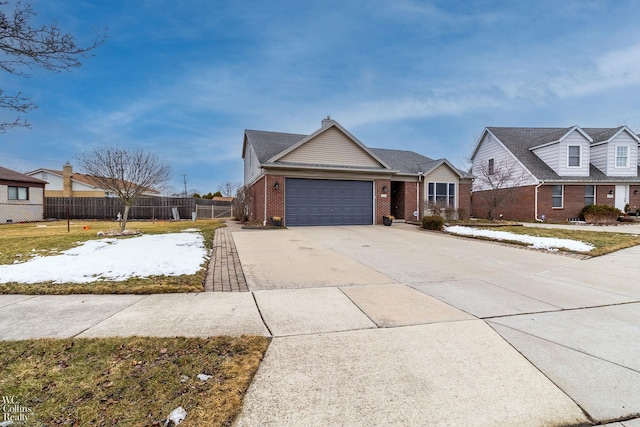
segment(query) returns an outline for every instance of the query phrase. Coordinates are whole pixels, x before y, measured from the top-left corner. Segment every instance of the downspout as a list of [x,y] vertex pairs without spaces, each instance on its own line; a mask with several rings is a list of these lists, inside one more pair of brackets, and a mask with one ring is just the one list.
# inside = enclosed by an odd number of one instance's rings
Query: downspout
[[538,185],[535,188],[535,194],[534,201],[535,205],[534,206],[535,220],[539,222],[544,222],[543,220],[538,218],[538,190],[543,184],[544,186],[544,181],[540,181]]
[[264,213],[263,226],[266,226],[267,222],[267,176],[265,173],[264,178]]

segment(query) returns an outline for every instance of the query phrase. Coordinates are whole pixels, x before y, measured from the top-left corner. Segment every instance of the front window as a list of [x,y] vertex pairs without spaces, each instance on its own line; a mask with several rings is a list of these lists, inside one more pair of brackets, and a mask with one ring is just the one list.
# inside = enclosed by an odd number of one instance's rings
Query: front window
[[585,185],[585,206],[591,205],[595,204],[595,185]]
[[563,208],[563,186],[561,185],[554,185],[552,191],[552,208]]
[[571,167],[580,167],[581,155],[581,147],[579,146],[568,146],[568,166]]
[[8,189],[8,199],[11,200],[28,200],[29,198],[29,194],[28,187],[21,187],[9,186]]
[[488,175],[492,175],[496,172],[495,171],[494,159],[489,159],[488,162]]
[[627,146],[616,146],[616,167],[628,167],[628,155],[629,147]]
[[437,204],[447,206],[455,207],[455,183],[428,182],[428,202]]

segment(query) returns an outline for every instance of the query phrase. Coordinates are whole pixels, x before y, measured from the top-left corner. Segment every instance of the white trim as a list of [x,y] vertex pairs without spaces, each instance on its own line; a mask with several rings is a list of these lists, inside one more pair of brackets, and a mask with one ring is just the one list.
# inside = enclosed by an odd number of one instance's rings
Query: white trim
[[568,137],[568,135],[575,131],[578,131],[589,143],[594,142],[592,138],[577,125],[569,129],[562,137],[557,140],[549,142],[536,146],[529,148],[530,151],[534,151],[534,150],[555,144],[559,143],[563,141]]
[[[425,196],[426,194],[425,200],[427,204],[431,203],[431,200],[429,200],[429,184],[434,183],[434,198],[437,199],[436,184],[447,184],[447,195],[446,193],[447,201],[447,206],[451,206],[449,204],[450,193],[449,195],[449,187],[452,183],[454,186],[454,203],[452,207],[455,209],[458,209],[459,195],[458,197],[459,187],[459,182],[439,181],[425,181],[426,185],[425,186]],[[432,202],[437,203],[437,200],[435,200]]]
[[[582,168],[582,147],[581,145],[577,145],[573,144],[575,145],[567,145],[567,155],[566,159],[567,163],[567,168],[575,169],[579,169]],[[578,164],[579,165],[575,166],[570,165],[570,148],[571,148],[576,146],[579,150],[578,157]]]
[[[614,165],[614,169],[628,169],[630,164],[630,156],[631,152],[629,144],[614,144],[614,157],[613,161]],[[622,147],[626,148],[626,164],[623,166],[618,166],[617,159],[618,161],[618,148],[622,148]]]
[[554,198],[553,189],[552,187],[551,207],[553,209],[558,209],[556,210],[564,209],[564,190],[565,185],[563,184],[553,184],[553,186],[551,187],[560,186],[561,188],[561,206],[557,207],[554,207],[553,204]]

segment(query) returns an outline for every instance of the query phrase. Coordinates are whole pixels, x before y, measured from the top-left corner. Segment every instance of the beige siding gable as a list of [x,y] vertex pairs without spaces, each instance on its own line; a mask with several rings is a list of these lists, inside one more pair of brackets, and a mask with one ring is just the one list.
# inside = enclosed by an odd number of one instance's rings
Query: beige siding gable
[[336,127],[331,127],[280,158],[276,163],[282,163],[316,164],[327,165],[378,168],[385,168],[364,149]]
[[424,176],[424,180],[428,182],[440,182],[457,183],[459,179],[458,174],[451,169],[448,165],[442,164],[427,175]]

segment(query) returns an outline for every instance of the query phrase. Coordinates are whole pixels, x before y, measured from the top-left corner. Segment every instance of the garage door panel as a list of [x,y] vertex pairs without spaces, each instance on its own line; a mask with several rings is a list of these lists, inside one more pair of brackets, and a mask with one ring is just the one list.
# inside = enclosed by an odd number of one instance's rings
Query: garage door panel
[[285,203],[286,207],[285,218],[286,224],[292,226],[301,225],[348,225],[373,224],[373,183],[369,181],[323,180],[287,178],[285,189]]

